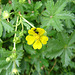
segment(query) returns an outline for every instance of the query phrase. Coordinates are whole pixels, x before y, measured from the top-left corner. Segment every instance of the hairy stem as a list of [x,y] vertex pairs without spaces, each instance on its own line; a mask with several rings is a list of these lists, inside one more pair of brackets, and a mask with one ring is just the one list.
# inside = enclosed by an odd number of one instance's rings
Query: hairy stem
[[[16,25],[15,32],[17,31],[17,27],[18,21],[18,16],[17,18]],[[14,48],[12,48],[16,50],[16,43],[14,41]],[[15,34],[14,38],[15,36],[16,38],[16,33]]]
[[34,27],[30,22],[25,19],[22,15],[20,15],[23,20],[31,26]]

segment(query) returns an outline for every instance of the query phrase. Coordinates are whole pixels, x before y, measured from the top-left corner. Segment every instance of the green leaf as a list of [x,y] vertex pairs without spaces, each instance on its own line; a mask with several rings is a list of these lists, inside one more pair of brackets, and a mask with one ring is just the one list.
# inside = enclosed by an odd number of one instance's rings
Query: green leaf
[[75,30],[70,37],[68,45],[70,45],[74,43],[75,41]]
[[6,62],[5,58],[0,58],[0,72],[3,70],[7,70],[10,66],[11,62]]
[[2,36],[3,28],[1,22],[0,23],[0,38]]
[[22,74],[24,74],[25,69],[26,70],[26,74],[29,74],[30,66],[28,62],[27,62],[23,59],[21,63]]
[[12,0],[12,6],[15,11],[18,6],[18,4],[17,0]]
[[64,44],[61,46],[65,45],[69,44],[68,43],[69,38],[67,34],[67,32],[66,34],[63,30],[63,32],[57,34],[58,38],[61,42],[62,43]]
[[74,19],[74,14],[72,14],[68,11],[63,11],[65,12],[62,12],[58,14],[55,15],[55,17],[57,17],[59,19]]
[[41,66],[40,62],[37,61],[35,64],[36,66],[35,67],[38,72],[42,71],[41,70]]
[[40,0],[38,3],[37,1],[34,8],[35,10],[40,8],[42,6],[42,2]]
[[60,23],[62,22],[58,19],[54,18],[52,21],[52,23],[51,23],[54,29],[56,29],[58,31],[62,31],[63,29],[62,25],[63,26],[64,25]]
[[30,25],[23,21],[24,26],[28,29],[26,30],[30,30]]
[[56,14],[60,13],[64,8],[67,4],[67,0],[57,0],[57,1],[54,7],[55,13]]
[[67,28],[73,28],[73,25],[71,20],[70,19],[66,19],[65,22],[65,26],[66,24]]
[[[59,40],[51,39],[48,41],[48,45],[46,46],[48,46],[46,52],[46,57],[48,58],[52,58],[50,59],[55,58],[61,55],[63,51],[63,45],[62,44]],[[60,45],[60,46],[59,47],[59,45]]]
[[13,26],[12,26],[10,22],[9,24],[6,20],[2,20],[1,22],[6,31],[11,32],[13,31]]
[[22,59],[24,52],[23,54],[24,50],[17,50],[16,54],[17,52],[17,57],[15,61],[18,67],[20,66],[20,62]]
[[46,7],[46,8],[50,15],[53,15],[54,11],[54,1],[52,0],[48,1],[50,0],[47,0]]
[[11,51],[5,50],[4,48],[0,48],[0,53],[1,57],[7,57],[13,52]]
[[70,50],[68,49],[64,49],[63,53],[61,57],[61,61],[64,67],[68,66],[71,60],[70,57],[72,54]]
[[31,54],[31,55],[36,53],[34,49],[30,46],[25,44],[24,46],[24,50],[25,49],[27,53]]
[[[8,3],[3,7],[3,11],[7,10],[9,12],[12,10],[12,5],[11,5]],[[10,8],[9,7],[10,7]],[[9,9],[8,8],[9,8]]]

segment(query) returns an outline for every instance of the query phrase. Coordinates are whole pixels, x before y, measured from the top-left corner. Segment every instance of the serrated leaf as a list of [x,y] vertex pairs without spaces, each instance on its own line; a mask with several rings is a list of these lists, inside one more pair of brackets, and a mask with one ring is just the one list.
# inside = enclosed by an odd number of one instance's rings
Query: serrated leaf
[[6,31],[11,32],[13,31],[13,26],[12,26],[10,22],[9,24],[6,20],[2,20],[1,22]]
[[5,50],[4,48],[0,48],[0,53],[1,57],[5,57],[9,56],[12,52],[12,51]]
[[18,67],[20,66],[20,62],[22,58],[24,53],[23,52],[25,51],[21,50],[17,50],[16,55],[17,53],[17,57],[15,61]]
[[63,26],[64,25],[60,23],[62,22],[58,19],[54,18],[52,21],[52,24],[53,28],[57,30],[58,31],[62,31],[63,29],[62,25]]
[[71,55],[70,50],[66,49],[65,51],[65,48],[61,57],[61,61],[64,67],[68,66],[69,64],[71,59],[70,59],[69,55],[70,53]]
[[40,8],[42,5],[41,1],[37,2],[36,3],[34,8],[35,10]]
[[71,34],[68,45],[70,45],[74,43],[75,41],[75,31]]
[[70,19],[66,19],[65,22],[65,26],[66,24],[67,28],[73,28],[73,25],[71,20]]
[[[12,10],[12,5],[11,5],[8,3],[3,7],[3,11],[6,10],[9,12]],[[10,7],[10,8],[9,7]],[[9,9],[8,8],[9,8]]]
[[60,19],[74,19],[74,14],[69,13],[71,12],[66,11],[65,12],[61,12],[61,13],[55,15],[55,17],[59,18]]
[[67,4],[67,0],[57,0],[57,1],[54,7],[55,13],[56,14],[60,13],[64,8]]
[[46,6],[47,10],[50,14],[51,15],[53,15],[54,11],[54,1],[52,0],[48,1],[50,0],[47,0]]
[[67,34],[66,32],[65,34],[64,30],[62,34],[62,32],[57,34],[58,38],[63,44],[63,45],[67,45],[68,43],[69,38]]
[[2,36],[3,28],[1,22],[0,23],[0,38]]
[[31,47],[27,45],[24,45],[24,47],[27,53],[31,54],[35,54],[35,50]]
[[[50,59],[55,58],[61,55],[63,51],[63,46],[61,42],[58,40],[52,39],[48,41],[48,45],[46,46],[48,46],[46,52],[47,50],[46,57],[48,58],[52,58]],[[60,43],[60,47],[59,45]]]

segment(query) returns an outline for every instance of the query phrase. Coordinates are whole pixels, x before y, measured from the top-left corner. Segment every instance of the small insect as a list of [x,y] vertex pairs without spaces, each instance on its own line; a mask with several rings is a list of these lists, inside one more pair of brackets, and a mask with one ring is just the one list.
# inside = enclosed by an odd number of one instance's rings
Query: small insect
[[38,29],[34,29],[35,33],[39,34],[38,33],[40,32],[36,31]]
[[36,31],[36,29],[33,30]]
[[39,34],[38,33],[40,32],[35,31],[35,33]]

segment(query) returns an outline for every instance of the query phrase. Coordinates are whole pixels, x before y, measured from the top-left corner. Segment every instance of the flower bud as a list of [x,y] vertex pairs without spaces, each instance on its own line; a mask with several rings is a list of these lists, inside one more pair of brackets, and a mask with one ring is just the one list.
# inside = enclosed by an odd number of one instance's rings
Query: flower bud
[[8,11],[6,11],[8,10],[4,11],[2,15],[4,19],[10,18],[9,17],[10,15]]
[[18,72],[18,71],[15,67],[12,71],[12,73],[17,74]]
[[22,42],[21,41],[19,37],[15,37],[13,41],[13,42],[18,43]]
[[10,61],[10,57],[7,57],[6,60],[6,62],[9,62]]

